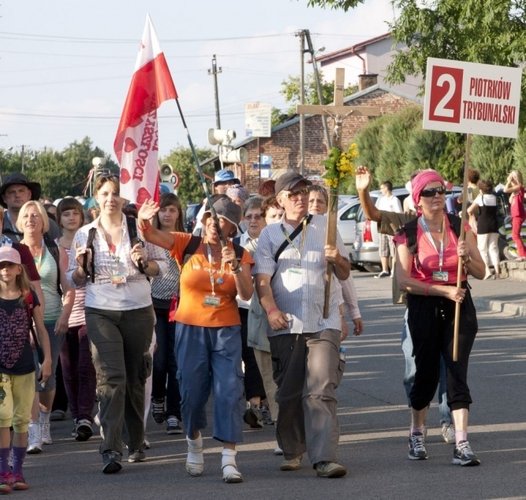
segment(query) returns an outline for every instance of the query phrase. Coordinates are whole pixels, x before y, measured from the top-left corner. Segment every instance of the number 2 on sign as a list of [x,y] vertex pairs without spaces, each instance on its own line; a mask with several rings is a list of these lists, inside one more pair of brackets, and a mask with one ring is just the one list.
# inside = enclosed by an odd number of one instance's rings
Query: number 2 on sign
[[431,96],[430,97],[430,109],[429,116],[431,120],[458,123],[460,122],[461,108],[461,99],[463,74],[463,70],[455,68],[439,66],[434,66],[432,70]]

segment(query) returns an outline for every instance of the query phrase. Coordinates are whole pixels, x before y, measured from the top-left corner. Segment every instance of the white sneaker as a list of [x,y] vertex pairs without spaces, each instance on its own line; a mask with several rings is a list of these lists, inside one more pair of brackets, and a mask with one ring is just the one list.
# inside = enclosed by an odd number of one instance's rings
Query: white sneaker
[[42,443],[46,445],[50,445],[53,444],[53,443],[50,432],[50,423],[42,423],[40,424],[41,432],[41,439]]
[[37,454],[42,452],[42,441],[40,423],[30,423],[28,430],[28,441],[27,454]]

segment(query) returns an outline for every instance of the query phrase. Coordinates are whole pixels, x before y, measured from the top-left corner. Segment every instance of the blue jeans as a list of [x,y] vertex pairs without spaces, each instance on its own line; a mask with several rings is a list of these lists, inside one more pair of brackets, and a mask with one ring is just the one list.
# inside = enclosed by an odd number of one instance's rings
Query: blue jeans
[[[408,311],[406,308],[404,316],[404,323],[401,336],[401,344],[404,355],[405,363],[405,371],[403,381],[409,405],[410,406],[409,400],[410,394],[414,380],[416,368],[413,352],[413,345],[407,321],[408,315]],[[446,364],[441,356],[440,365],[440,374],[438,392],[438,396],[440,420],[441,425],[445,424],[450,425],[452,422],[451,413],[447,403],[447,391]]]
[[181,397],[181,407],[184,426],[187,436],[191,437],[207,425],[206,412],[206,405],[211,389],[214,395],[214,416],[213,437],[221,442],[236,443],[242,441],[242,414],[244,407],[243,382],[243,374],[241,366],[241,338],[239,326],[221,327],[217,328],[194,326],[177,323],[175,345],[178,370],[178,378]]
[[180,400],[181,400],[177,378],[177,365],[175,353],[175,323],[168,321],[168,310],[155,308],[156,320],[155,330],[156,334],[156,349],[153,356],[152,385],[152,398],[162,400],[166,397],[166,412],[168,416],[174,416],[181,420]]

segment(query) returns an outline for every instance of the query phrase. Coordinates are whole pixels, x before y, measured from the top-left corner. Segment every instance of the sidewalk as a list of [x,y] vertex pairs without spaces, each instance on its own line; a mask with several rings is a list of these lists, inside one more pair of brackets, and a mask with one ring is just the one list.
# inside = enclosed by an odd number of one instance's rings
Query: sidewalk
[[490,311],[507,314],[513,316],[526,316],[526,282],[508,278],[495,280],[494,279],[484,280],[478,280],[470,277],[469,282],[472,287],[472,294],[476,308],[480,311]]

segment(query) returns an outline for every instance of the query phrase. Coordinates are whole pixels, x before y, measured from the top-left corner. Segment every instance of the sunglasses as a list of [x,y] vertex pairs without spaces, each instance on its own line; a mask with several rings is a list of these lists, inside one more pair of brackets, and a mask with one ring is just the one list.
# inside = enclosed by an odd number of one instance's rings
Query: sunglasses
[[297,198],[301,196],[307,196],[310,192],[308,188],[307,187],[286,193],[287,198],[290,199]]
[[440,187],[431,188],[422,190],[420,194],[421,196],[426,198],[435,197],[437,194],[442,195],[446,193],[446,190],[444,186],[438,186]]

